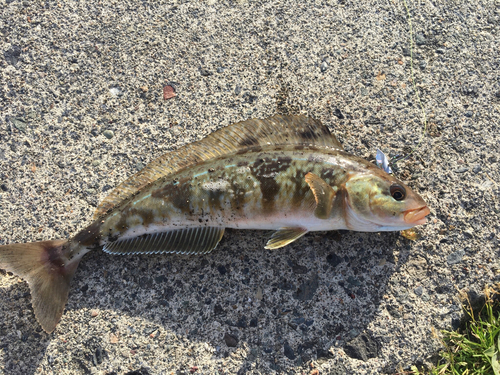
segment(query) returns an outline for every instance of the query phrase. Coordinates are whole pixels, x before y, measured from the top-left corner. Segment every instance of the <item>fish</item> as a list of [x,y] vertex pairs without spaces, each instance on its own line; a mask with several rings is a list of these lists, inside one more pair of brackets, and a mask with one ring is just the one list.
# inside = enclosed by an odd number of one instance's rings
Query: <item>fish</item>
[[402,182],[365,159],[347,153],[329,128],[316,119],[300,115],[277,115],[264,119],[251,119],[222,128],[202,139],[159,157],[115,188],[99,205],[91,223],[71,238],[28,243],[14,243],[0,246],[0,268],[17,275],[28,283],[35,317],[45,332],[52,333],[61,319],[68,297],[71,281],[83,256],[91,251],[101,249],[106,253],[121,255],[170,253],[204,256],[214,250],[221,239],[226,228],[264,230],[274,230],[264,248],[273,250],[286,246],[312,231],[345,230],[369,232],[405,230],[425,223],[430,210],[425,201]]

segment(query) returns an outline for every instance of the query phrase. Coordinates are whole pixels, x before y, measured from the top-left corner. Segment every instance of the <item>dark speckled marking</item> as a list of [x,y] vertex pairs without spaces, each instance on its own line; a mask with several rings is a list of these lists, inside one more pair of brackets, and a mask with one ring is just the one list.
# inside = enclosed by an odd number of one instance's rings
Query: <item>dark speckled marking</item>
[[[161,199],[165,199],[169,201],[173,206],[179,209],[183,212],[189,212],[189,206],[187,203],[191,193],[190,188],[190,184],[191,180],[188,178],[184,178],[173,181],[173,183],[168,183],[158,189],[151,191],[151,197]],[[212,173],[214,168],[210,168]]]
[[52,272],[57,272],[63,275],[64,271],[65,262],[63,258],[64,252],[64,246],[60,246],[54,247],[47,244],[44,248],[46,255],[45,262],[49,263]]
[[258,145],[259,143],[257,139],[252,135],[248,135],[238,144],[241,146],[249,146]]
[[131,215],[137,215],[141,217],[143,221],[143,225],[147,226],[151,224],[155,221],[155,216],[154,216],[152,211],[151,210],[141,209],[142,210],[136,209],[132,209],[130,212]]
[[254,152],[258,152],[262,151],[262,146],[258,145],[247,148],[243,148],[236,152],[237,155],[241,155],[247,153]]
[[93,223],[83,230],[76,234],[72,241],[77,242],[82,245],[86,247],[91,247],[94,245],[98,245],[100,241],[101,237],[100,231],[101,225],[101,221],[96,219]]
[[302,139],[309,140],[314,140],[317,138],[317,134],[311,129],[309,128],[307,128],[305,129],[299,133],[299,134]]
[[284,171],[290,167],[292,158],[288,157],[279,157],[275,160],[268,158],[260,158],[255,162],[251,168],[251,173],[260,183],[260,188],[262,196],[262,205],[264,213],[274,211],[276,197],[279,192],[280,188],[279,184],[276,182],[275,178],[270,176],[274,173],[278,173]]

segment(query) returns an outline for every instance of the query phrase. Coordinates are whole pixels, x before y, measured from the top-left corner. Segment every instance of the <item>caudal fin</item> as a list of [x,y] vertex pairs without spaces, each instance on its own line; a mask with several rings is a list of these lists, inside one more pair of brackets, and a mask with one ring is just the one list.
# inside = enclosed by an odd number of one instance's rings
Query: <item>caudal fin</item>
[[46,333],[52,332],[60,319],[62,315],[68,296],[70,282],[79,263],[79,259],[70,261],[65,257],[64,250],[68,241],[64,240],[55,240],[30,243],[5,245],[0,246],[0,268],[13,273],[27,281],[30,288],[32,299],[32,304],[36,318]]

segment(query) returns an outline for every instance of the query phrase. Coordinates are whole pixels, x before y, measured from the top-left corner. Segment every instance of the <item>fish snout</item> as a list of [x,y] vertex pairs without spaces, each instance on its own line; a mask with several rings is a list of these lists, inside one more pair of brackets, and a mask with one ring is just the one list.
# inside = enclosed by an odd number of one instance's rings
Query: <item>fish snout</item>
[[415,209],[407,210],[404,215],[404,219],[405,223],[415,225],[420,225],[425,223],[426,221],[426,216],[430,213],[430,209],[426,206],[425,206]]

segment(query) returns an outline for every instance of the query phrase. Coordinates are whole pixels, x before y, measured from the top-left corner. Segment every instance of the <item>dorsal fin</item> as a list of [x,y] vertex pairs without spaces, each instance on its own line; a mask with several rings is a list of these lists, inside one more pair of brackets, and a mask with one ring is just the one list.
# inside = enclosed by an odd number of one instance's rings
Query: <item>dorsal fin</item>
[[146,167],[123,182],[110,193],[101,203],[97,209],[94,218],[102,216],[125,199],[159,178],[196,163],[223,155],[229,154],[259,146],[262,147],[292,145],[303,146],[312,146],[343,150],[342,146],[326,126],[322,125],[320,121],[302,115],[294,116],[275,115],[266,119],[252,119],[234,124],[216,131],[201,140],[184,146],[175,151],[167,153],[149,163]]

